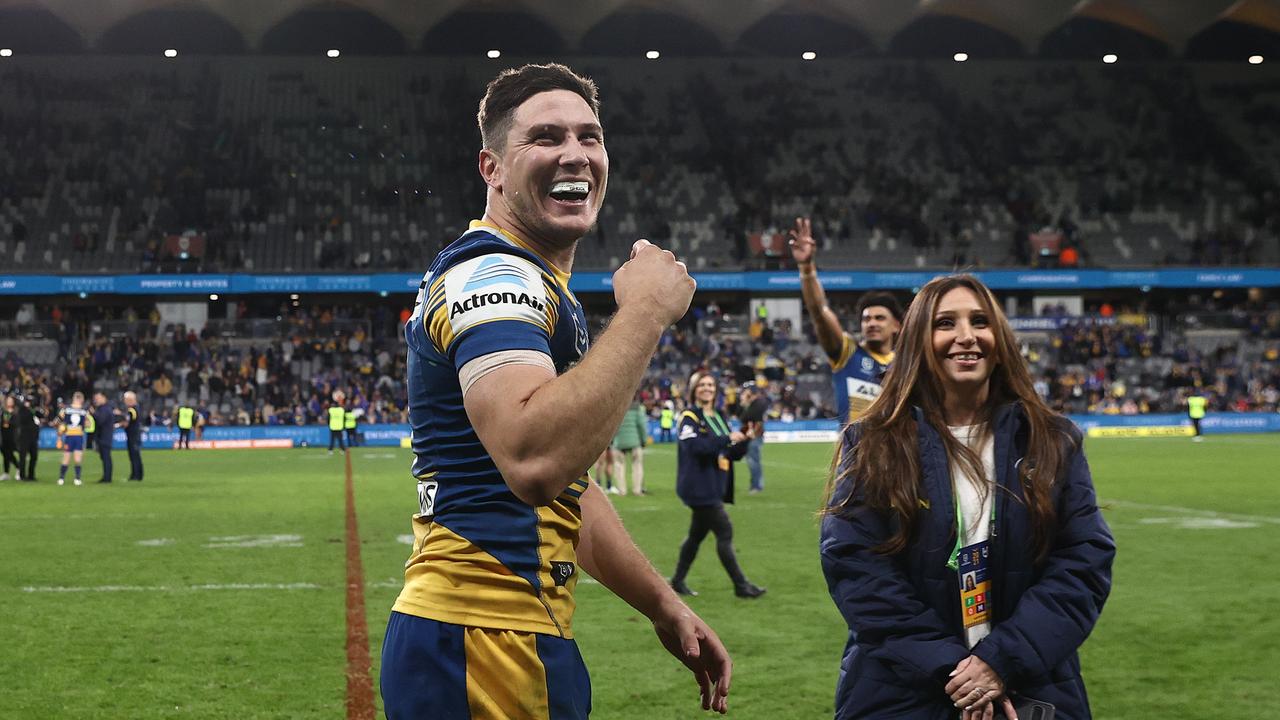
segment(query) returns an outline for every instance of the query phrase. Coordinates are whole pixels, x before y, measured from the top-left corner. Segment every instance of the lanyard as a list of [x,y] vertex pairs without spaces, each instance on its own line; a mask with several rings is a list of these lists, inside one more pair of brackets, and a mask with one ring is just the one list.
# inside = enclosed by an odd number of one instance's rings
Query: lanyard
[[[954,571],[959,569],[958,557],[962,547],[964,525],[958,498],[955,505],[956,513],[956,522],[957,537],[953,549],[946,564],[948,568]],[[996,507],[995,486],[992,487],[989,539],[996,537]]]
[[710,410],[703,413],[708,425],[714,433],[720,436],[725,436],[729,434],[728,427],[714,410]]

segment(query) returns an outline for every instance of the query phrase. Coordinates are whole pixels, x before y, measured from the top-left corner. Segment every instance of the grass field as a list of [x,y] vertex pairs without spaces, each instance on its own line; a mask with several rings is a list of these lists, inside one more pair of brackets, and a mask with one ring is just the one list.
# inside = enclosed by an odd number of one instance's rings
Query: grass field
[[[148,452],[146,482],[56,487],[57,458],[44,452],[39,484],[0,482],[0,716],[7,720],[65,718],[345,718],[345,633],[344,464],[320,450]],[[1090,440],[1087,451],[1120,548],[1112,597],[1082,656],[1096,718],[1111,719],[1269,717],[1279,713],[1280,622],[1275,611],[1280,592],[1280,437],[1212,436],[1200,445],[1183,438]],[[742,498],[732,512],[741,561],[748,576],[770,590],[760,601],[737,600],[707,541],[688,582],[702,593],[690,604],[718,630],[736,659],[730,716],[761,719],[828,718],[845,627],[826,593],[818,562],[814,514],[831,449],[823,445],[767,445],[767,492]],[[594,682],[595,718],[696,718],[695,684],[660,648],[644,619],[597,584],[580,584],[576,630]],[[352,452],[374,678],[387,612],[399,588],[411,513],[417,504],[405,449],[361,448]],[[669,446],[652,449],[648,462],[649,496],[616,501],[632,534],[662,572],[669,572],[689,517],[674,495],[674,450]],[[97,479],[97,460],[86,458],[85,480]],[[127,476],[127,459],[118,452],[115,471]]]

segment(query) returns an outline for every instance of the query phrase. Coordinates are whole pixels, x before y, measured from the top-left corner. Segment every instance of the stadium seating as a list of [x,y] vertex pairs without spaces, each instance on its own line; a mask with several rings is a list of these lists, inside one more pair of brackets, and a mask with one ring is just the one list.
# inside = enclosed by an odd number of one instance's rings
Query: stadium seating
[[[601,84],[612,166],[609,197],[597,232],[583,240],[577,262],[580,269],[615,267],[637,236],[664,242],[688,257],[694,270],[769,267],[746,238],[782,236],[796,215],[816,215],[827,266],[892,267],[1029,264],[1027,235],[1047,227],[1080,249],[1081,262],[1102,266],[1280,263],[1280,146],[1273,129],[1280,114],[1280,78],[1205,65],[1151,64],[1125,67],[1047,62],[940,63],[874,60],[784,64],[738,59],[664,62],[590,59],[577,64]],[[497,70],[493,62],[390,58],[342,59],[212,57],[168,63],[129,57],[10,58],[0,79],[0,110],[7,141],[0,152],[0,250],[20,272],[240,269],[255,271],[419,270],[482,209],[473,114],[484,84]],[[178,258],[166,238],[190,229],[206,238],[205,252]]]

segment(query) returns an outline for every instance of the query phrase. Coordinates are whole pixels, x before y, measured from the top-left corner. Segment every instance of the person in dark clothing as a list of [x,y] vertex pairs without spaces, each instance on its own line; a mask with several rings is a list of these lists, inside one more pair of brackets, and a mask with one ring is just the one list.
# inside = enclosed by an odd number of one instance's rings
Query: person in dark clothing
[[911,304],[883,390],[866,414],[843,430],[820,533],[821,560],[829,591],[850,628],[836,691],[836,719],[891,717],[912,720],[953,720],[960,707],[962,720],[1013,718],[1019,696],[1053,704],[1059,720],[1091,718],[1078,655],[1109,595],[1115,543],[1099,508],[1078,428],[1046,406],[1035,390],[1011,328],[990,290],[970,274],[939,277],[925,285]]
[[113,479],[113,463],[111,455],[114,440],[113,435],[120,422],[119,417],[103,393],[95,393],[93,400],[93,414],[95,443],[102,465],[103,475],[98,483],[111,483]]
[[36,481],[36,469],[39,451],[39,434],[43,418],[42,414],[38,408],[33,408],[25,397],[19,396],[16,400],[18,465],[22,480],[30,482]]
[[670,581],[672,588],[682,595],[696,595],[686,584],[686,576],[707,533],[714,532],[719,559],[733,582],[737,597],[756,598],[765,593],[765,589],[749,582],[740,568],[732,542],[733,528],[724,504],[733,502],[733,462],[746,454],[749,438],[745,433],[730,430],[715,408],[717,380],[711,374],[695,373],[689,384],[689,396],[696,404],[682,413],[678,426],[677,495],[692,511],[691,524],[687,536],[681,546],[675,571]]
[[10,476],[11,467],[19,480],[21,477],[21,467],[18,463],[17,453],[18,449],[17,437],[18,433],[17,403],[13,395],[8,395],[3,398],[3,405],[0,409],[0,452],[3,456],[3,474],[0,474],[0,480],[7,480]]
[[129,391],[123,394],[125,411],[122,421],[126,434],[126,446],[130,463],[130,474],[127,480],[134,481],[143,481],[143,463],[141,454],[142,438],[142,418],[137,405],[137,398],[135,392]]
[[743,407],[740,417],[744,431],[750,431],[751,438],[748,443],[746,459],[750,474],[750,493],[755,494],[764,490],[764,476],[761,455],[764,442],[764,422],[769,403],[754,382],[748,382],[741,387],[741,399]]

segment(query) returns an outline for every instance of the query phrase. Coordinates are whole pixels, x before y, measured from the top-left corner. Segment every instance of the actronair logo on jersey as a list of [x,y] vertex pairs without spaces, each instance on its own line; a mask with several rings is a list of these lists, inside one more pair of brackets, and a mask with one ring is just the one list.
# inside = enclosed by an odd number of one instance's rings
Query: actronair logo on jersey
[[508,291],[502,292],[475,293],[459,301],[452,302],[450,312],[451,319],[463,313],[490,305],[513,304],[525,305],[540,313],[545,312],[545,304],[537,299],[524,292],[517,293]]
[[513,264],[515,257],[495,255],[484,257],[480,263],[471,273],[466,283],[462,288],[463,293],[497,284],[525,284],[530,278],[528,272]]
[[449,322],[455,335],[459,335],[468,328],[497,320],[518,320],[546,326],[547,294],[543,284],[541,269],[528,259],[510,254],[490,254],[466,260],[448,270],[445,280]]

